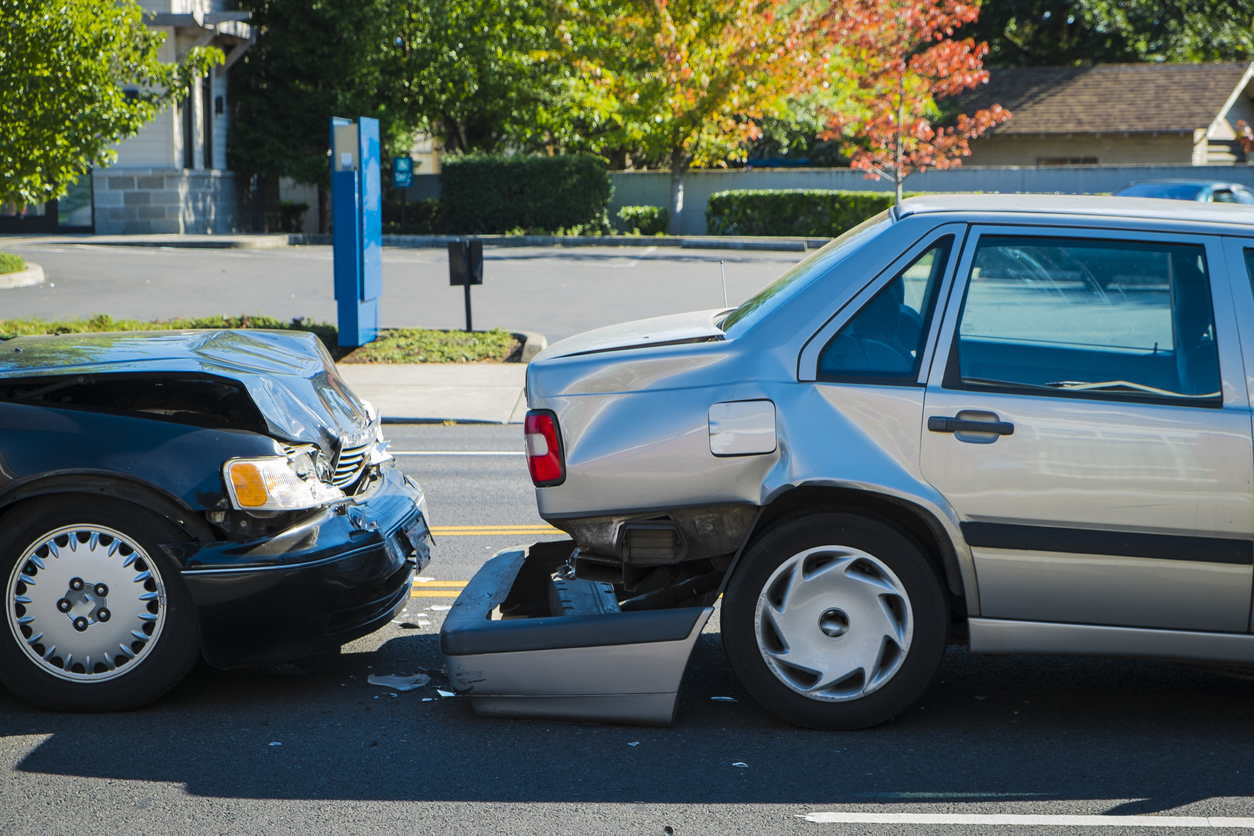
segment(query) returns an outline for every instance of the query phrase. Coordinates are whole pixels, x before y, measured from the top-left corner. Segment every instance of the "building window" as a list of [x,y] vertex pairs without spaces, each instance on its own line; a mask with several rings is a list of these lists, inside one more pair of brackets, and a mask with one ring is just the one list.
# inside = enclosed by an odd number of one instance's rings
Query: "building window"
[[202,92],[203,163],[203,169],[214,169],[213,154],[213,95],[212,74],[207,74],[202,80],[201,88]]
[[181,99],[179,106],[181,111],[182,121],[183,169],[191,169],[195,167],[194,154],[194,125],[191,96]]
[[1085,157],[1038,157],[1035,164],[1042,167],[1051,166],[1086,165],[1099,165],[1099,158],[1083,156]]

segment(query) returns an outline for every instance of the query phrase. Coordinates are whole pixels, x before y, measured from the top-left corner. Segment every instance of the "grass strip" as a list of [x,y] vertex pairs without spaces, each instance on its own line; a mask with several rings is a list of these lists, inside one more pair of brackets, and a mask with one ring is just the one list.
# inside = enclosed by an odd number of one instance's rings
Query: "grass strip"
[[307,321],[302,318],[287,320],[257,315],[193,317],[151,321],[120,319],[101,314],[92,317],[60,320],[26,319],[0,319],[0,338],[23,336],[135,331],[214,329],[257,329],[302,331],[316,334],[336,360],[351,363],[436,363],[503,362],[521,353],[521,345],[510,333],[501,329],[471,333],[414,328],[383,329],[375,342],[356,349],[338,347],[338,330],[334,324]]
[[24,271],[26,268],[26,263],[24,259],[17,255],[5,252],[0,252],[0,275]]

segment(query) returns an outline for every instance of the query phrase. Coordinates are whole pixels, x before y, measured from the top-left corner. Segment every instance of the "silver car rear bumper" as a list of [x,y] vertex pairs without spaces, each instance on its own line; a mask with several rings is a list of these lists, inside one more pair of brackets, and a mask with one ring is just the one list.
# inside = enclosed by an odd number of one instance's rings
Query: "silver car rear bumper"
[[452,690],[468,698],[480,716],[578,719],[668,727],[674,720],[680,683],[695,641],[714,610],[708,606],[644,611],[552,616],[548,614],[548,578],[570,555],[575,543],[562,541],[504,550],[489,560],[467,585],[451,608],[441,631],[441,645]]

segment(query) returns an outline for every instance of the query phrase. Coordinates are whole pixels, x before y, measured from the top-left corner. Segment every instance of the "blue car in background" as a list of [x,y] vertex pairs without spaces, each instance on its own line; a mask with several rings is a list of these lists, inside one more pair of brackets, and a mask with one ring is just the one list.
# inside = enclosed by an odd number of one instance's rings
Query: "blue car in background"
[[1237,183],[1217,181],[1170,179],[1138,181],[1112,193],[1116,196],[1151,198],[1223,203],[1254,204],[1254,191]]

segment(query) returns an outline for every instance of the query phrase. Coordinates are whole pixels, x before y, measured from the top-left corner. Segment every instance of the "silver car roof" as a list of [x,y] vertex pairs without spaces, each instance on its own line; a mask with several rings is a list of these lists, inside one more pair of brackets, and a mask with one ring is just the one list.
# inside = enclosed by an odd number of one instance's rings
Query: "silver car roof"
[[[1209,231],[1223,234],[1254,235],[1254,207],[1238,204],[1218,204],[1176,200],[1087,195],[1001,194],[936,194],[909,198],[895,208],[894,213],[899,220],[913,215],[957,214],[965,217],[952,219],[983,222],[1012,222],[1045,221],[1052,223],[1066,223],[1086,219],[1083,225],[1091,225],[1091,220],[1102,219],[1101,226],[1126,226],[1133,222],[1155,226],[1186,226],[1192,231]],[[1007,215],[1022,216],[1011,219]]]

